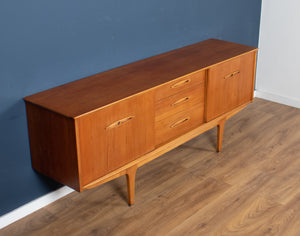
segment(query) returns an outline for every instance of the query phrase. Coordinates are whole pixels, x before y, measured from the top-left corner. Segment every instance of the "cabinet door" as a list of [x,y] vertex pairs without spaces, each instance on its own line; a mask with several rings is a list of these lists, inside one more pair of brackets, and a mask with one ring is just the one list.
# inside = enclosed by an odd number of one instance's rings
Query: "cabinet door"
[[209,69],[208,70],[207,86],[206,99],[206,121],[210,121],[218,116],[231,110],[240,105],[250,102],[253,98],[254,72],[255,66],[256,52],[251,52],[228,61],[214,66]]
[[154,148],[154,98],[152,92],[148,92],[127,99],[108,106],[78,118],[76,122],[77,134],[79,142],[78,144],[80,156],[80,173],[81,183],[83,186],[113,170],[118,168],[148,152]]

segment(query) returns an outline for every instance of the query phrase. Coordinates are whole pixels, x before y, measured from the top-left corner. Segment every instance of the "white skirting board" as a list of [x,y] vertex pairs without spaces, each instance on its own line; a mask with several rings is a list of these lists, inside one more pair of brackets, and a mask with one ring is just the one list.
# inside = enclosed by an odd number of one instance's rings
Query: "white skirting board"
[[[57,190],[30,202],[0,217],[0,229],[5,227],[14,222],[40,209],[61,198],[65,196],[74,191],[70,187],[65,186]],[[300,108],[300,101],[265,92],[260,91],[256,90],[254,93],[254,96],[275,102],[295,107]]]
[[4,228],[5,227],[34,212],[42,208],[59,199],[65,196],[74,191],[74,190],[66,186],[64,186],[55,191],[54,191],[34,200],[0,217],[0,229]]
[[299,108],[300,108],[300,100],[299,100],[292,98],[288,97],[284,97],[279,95],[267,92],[258,90],[255,90],[254,95],[256,97],[261,98],[278,103],[294,107]]

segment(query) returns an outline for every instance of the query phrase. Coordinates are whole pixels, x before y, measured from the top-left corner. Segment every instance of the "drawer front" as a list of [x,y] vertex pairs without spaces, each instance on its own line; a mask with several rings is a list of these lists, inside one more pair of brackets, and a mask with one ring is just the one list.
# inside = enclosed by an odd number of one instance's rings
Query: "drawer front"
[[205,82],[205,72],[204,70],[202,71],[198,71],[193,73],[174,80],[165,84],[161,86],[155,90],[155,101],[166,98],[175,94],[181,92],[186,89],[194,88],[196,84],[200,84]]
[[77,135],[79,142],[80,163],[81,173],[81,184],[85,185],[117,168],[118,168],[148,152],[154,148],[154,96],[152,91],[138,95],[85,115],[76,120]]
[[204,83],[199,83],[201,84],[197,84],[192,88],[186,89],[178,93],[168,97],[160,100],[156,102],[155,107],[155,119],[156,121],[161,120],[174,115],[180,112],[188,110],[197,105],[205,106],[204,105],[205,90]]
[[204,104],[201,104],[196,106],[189,110],[185,110],[174,115],[161,120],[156,120],[155,125],[155,141],[157,146],[165,143],[195,128],[204,122]]
[[210,68],[208,71],[206,109],[206,121],[212,120],[218,116],[231,110],[240,105],[247,103],[251,101],[253,96],[253,84],[254,76],[255,60],[256,54],[253,52],[238,57]]

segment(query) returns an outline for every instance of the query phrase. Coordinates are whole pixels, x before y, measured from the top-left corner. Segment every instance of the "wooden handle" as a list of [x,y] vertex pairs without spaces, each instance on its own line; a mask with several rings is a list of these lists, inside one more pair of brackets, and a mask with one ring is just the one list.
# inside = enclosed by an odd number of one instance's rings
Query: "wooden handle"
[[224,79],[227,79],[232,77],[240,73],[240,71],[236,71],[224,77]]
[[189,120],[191,118],[187,117],[185,118],[180,120],[171,125],[170,128],[173,128]]
[[106,130],[118,127],[127,122],[133,119],[134,117],[135,116],[131,116],[127,117],[117,121],[106,127]]
[[174,88],[182,86],[190,82],[192,80],[190,79],[186,79],[188,80],[184,80],[177,83],[171,86],[171,88]]
[[189,100],[191,98],[189,97],[186,97],[182,98],[176,101],[172,104],[170,105],[173,106],[174,106]]

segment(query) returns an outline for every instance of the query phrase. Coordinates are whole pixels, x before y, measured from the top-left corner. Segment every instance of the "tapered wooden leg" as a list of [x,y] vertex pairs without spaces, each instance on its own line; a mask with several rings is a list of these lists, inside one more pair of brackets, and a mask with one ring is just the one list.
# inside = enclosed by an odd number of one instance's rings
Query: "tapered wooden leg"
[[218,131],[217,138],[217,152],[220,152],[222,149],[222,144],[224,129],[225,124],[226,120],[227,119],[222,119],[224,120],[221,120],[217,127]]
[[130,206],[134,204],[135,186],[135,179],[137,167],[136,165],[126,170],[127,185],[128,193],[128,203]]

